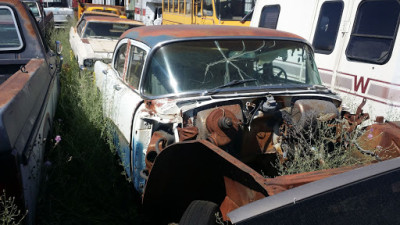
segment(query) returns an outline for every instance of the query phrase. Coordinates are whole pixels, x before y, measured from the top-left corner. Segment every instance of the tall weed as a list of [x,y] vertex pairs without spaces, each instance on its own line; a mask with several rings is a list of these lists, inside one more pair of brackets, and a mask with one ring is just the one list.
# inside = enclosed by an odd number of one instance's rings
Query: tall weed
[[285,159],[278,161],[275,165],[278,170],[279,175],[295,174],[300,173],[340,167],[367,163],[375,159],[371,156],[361,155],[356,145],[356,140],[362,132],[359,128],[350,132],[347,131],[348,125],[345,121],[338,120],[326,122],[316,119],[312,122],[308,122],[306,126],[301,129],[292,128],[287,130],[287,140],[283,143],[287,150]]
[[137,207],[139,198],[133,190],[133,186],[127,182],[122,173],[123,169],[118,163],[116,155],[112,149],[112,145],[107,130],[107,126],[103,118],[100,97],[93,81],[91,72],[80,71],[72,52],[68,41],[69,29],[56,30],[52,39],[52,44],[56,40],[62,41],[64,61],[61,76],[61,92],[59,98],[56,116],[54,123],[53,136],[58,135],[61,139],[53,140],[46,155],[46,176],[43,181],[39,202],[37,219],[39,224],[135,224],[138,219]]

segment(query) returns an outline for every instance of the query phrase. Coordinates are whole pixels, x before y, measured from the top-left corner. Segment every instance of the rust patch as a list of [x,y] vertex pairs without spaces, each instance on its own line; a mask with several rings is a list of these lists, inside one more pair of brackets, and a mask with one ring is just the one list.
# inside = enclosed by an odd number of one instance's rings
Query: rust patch
[[360,166],[351,166],[349,167],[344,167],[333,169],[323,170],[304,173],[290,175],[286,175],[273,178],[265,178],[265,185],[267,185],[268,194],[273,195],[287,190],[293,188],[315,181],[329,177],[335,175],[349,171]]
[[239,125],[240,121],[236,117],[233,112],[229,110],[222,107],[219,107],[210,113],[206,120],[206,124],[208,131],[212,134],[208,137],[216,146],[222,146],[226,145],[231,142],[232,139],[236,137],[239,129]]
[[366,103],[366,99],[364,98],[361,104],[359,105],[355,114],[346,113],[344,116],[344,117],[347,121],[349,125],[347,126],[346,131],[349,132],[353,131],[356,127],[366,120],[369,119],[369,115],[368,113],[364,113],[362,109]]
[[178,130],[179,137],[180,141],[192,140],[195,139],[198,134],[198,128],[193,126],[191,127],[177,128]]
[[262,28],[244,27],[226,26],[200,25],[164,25],[162,26],[145,26],[137,28],[133,30],[124,32],[121,37],[122,38],[128,37],[141,40],[146,43],[149,38],[160,37],[171,39],[177,38],[210,37],[258,37],[262,39],[267,37],[290,38],[298,39],[304,41],[302,37],[289,33],[275,30],[271,29]]
[[357,141],[362,150],[371,152],[377,155],[381,160],[385,160],[398,157],[400,156],[400,131],[399,122],[387,122],[383,123],[373,124],[367,127],[365,133],[357,139]]
[[264,198],[265,196],[261,193],[251,189],[227,177],[224,177],[225,186],[226,190],[226,196],[223,202],[220,207],[221,212],[224,220],[226,221],[229,220],[227,213],[241,206],[247,205],[248,204],[254,201]]
[[33,73],[40,67],[40,65],[44,63],[44,59],[31,59],[25,66],[25,71],[27,72],[21,72],[23,71],[19,70],[15,73],[13,75],[0,85],[0,107],[4,106],[6,104],[12,99],[14,98],[14,96],[20,92],[30,78]]
[[115,23],[115,22],[119,23],[132,24],[140,26],[143,26],[144,24],[142,22],[129,19],[127,19],[116,17],[106,17],[92,16],[88,16],[84,19],[88,22],[110,22]]

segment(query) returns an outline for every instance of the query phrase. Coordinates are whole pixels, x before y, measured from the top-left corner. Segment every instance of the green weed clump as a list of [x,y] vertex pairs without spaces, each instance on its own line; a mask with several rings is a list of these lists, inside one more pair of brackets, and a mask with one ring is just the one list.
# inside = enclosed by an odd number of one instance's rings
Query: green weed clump
[[123,174],[123,169],[117,159],[102,112],[101,98],[94,84],[92,73],[87,71],[80,71],[71,49],[68,41],[70,28],[63,30],[57,30],[53,33],[51,44],[57,40],[61,41],[63,46],[62,53],[64,60],[60,78],[61,82],[61,89],[54,124],[52,137],[45,159],[45,176],[42,183],[37,214],[37,224],[137,224],[138,216],[138,195],[134,192],[133,185],[127,182]]
[[310,123],[300,131],[295,129],[289,129],[287,135],[288,139],[285,143],[287,151],[285,160],[278,161],[275,165],[279,175],[284,175],[315,171],[319,170],[336,168],[368,163],[375,159],[374,157],[366,155],[362,155],[358,149],[356,144],[356,140],[360,135],[362,131],[359,128],[350,132],[345,129],[349,126],[345,122],[337,120],[328,122],[316,120]]
[[1,196],[0,194],[0,224],[5,225],[20,225],[27,214],[27,212],[23,213],[22,214],[15,202],[15,197],[8,197],[7,198],[6,193],[4,189]]

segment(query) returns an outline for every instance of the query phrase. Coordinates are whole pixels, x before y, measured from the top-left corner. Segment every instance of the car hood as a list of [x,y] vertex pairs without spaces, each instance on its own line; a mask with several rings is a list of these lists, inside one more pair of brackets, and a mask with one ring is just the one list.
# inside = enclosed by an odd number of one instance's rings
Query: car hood
[[92,49],[95,53],[112,53],[118,41],[118,40],[100,39],[88,39],[88,41]]

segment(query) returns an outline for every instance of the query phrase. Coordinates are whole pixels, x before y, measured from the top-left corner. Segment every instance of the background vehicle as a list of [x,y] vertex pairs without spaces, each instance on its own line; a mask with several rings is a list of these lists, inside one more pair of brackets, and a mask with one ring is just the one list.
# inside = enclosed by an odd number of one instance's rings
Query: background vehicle
[[161,25],[162,17],[162,1],[160,0],[141,0],[137,1],[131,1],[134,2],[134,19],[139,21],[143,21],[146,25]]
[[81,69],[88,68],[92,68],[96,60],[101,60],[107,63],[111,61],[113,51],[118,40],[122,33],[129,29],[143,25],[143,23],[136,21],[125,19],[110,17],[90,16],[78,21],[76,27],[71,27],[70,32],[69,39],[73,53],[78,61],[79,66]]
[[[97,86],[102,94],[104,115],[111,121],[117,150],[127,175],[132,179],[135,189],[142,193],[144,206],[152,218],[164,222],[178,222],[186,208],[193,208],[191,202],[197,205],[197,199],[212,204],[213,209],[220,210],[224,221],[228,220],[227,213],[240,206],[276,193],[276,189],[266,177],[278,176],[275,168],[271,166],[275,161],[293,154],[296,139],[291,133],[304,134],[315,121],[323,120],[330,124],[345,113],[340,110],[341,99],[322,85],[314,62],[312,49],[304,39],[292,34],[265,29],[224,26],[171,25],[139,27],[124,33],[115,48],[111,66],[100,61],[96,61],[94,70]],[[303,179],[302,184],[345,171],[351,168],[321,171],[313,174],[299,174]],[[299,185],[296,176],[278,190],[287,189]],[[347,115],[353,119],[349,123],[354,129],[361,115]],[[192,224],[188,220],[184,217],[179,224]],[[382,134],[386,142],[393,136]],[[203,214],[189,218],[204,218]],[[287,56],[296,55],[296,59]]]
[[311,0],[258,0],[256,6],[250,26],[272,28],[290,32],[300,35],[312,43],[316,53],[315,57],[323,83],[332,89],[339,92],[343,98],[345,104],[354,110],[362,98],[368,99],[365,108],[374,119],[376,115],[382,115],[388,118],[397,119],[400,109],[400,89],[398,60],[400,60],[400,43],[397,39],[399,35],[400,2],[393,0],[384,1],[372,0],[345,0],[341,1]]
[[40,29],[42,33],[46,39],[50,37],[50,34],[54,28],[54,17],[52,12],[48,13],[45,12],[41,3],[39,0],[24,0],[25,5],[27,5],[33,14],[38,23]]
[[45,12],[48,13],[52,12],[54,16],[55,28],[65,28],[65,26],[68,22],[69,20],[74,18],[74,12],[72,6],[72,0],[42,0]]
[[[14,196],[21,212],[28,210],[27,223],[33,225],[38,192],[46,141],[52,126],[59,90],[59,70],[63,60],[50,50],[41,37],[40,31],[36,24],[35,19],[20,0],[0,0],[0,19],[2,23],[0,30],[2,37],[0,41],[0,171],[0,191],[5,190],[8,196]],[[60,45],[58,49],[60,53]]]
[[162,8],[163,16],[163,24],[197,24],[222,25],[249,26],[255,2],[252,0],[242,0],[238,1],[232,0],[182,0],[178,1],[168,0],[163,0]]
[[393,159],[357,169],[298,187],[257,201],[235,210],[228,214],[233,224],[300,224],[319,224],[322,222],[325,224],[395,224],[400,221],[400,217],[397,211],[400,206],[400,158]]
[[126,15],[126,13],[124,7],[120,6],[110,5],[94,4],[88,3],[83,3],[79,2],[78,9],[78,20],[79,20],[83,12],[87,11],[100,12],[104,12],[113,14],[117,15],[121,18],[127,18]]

